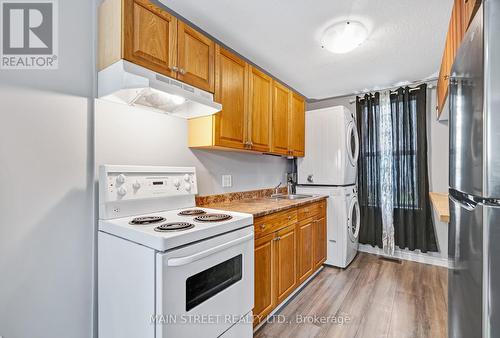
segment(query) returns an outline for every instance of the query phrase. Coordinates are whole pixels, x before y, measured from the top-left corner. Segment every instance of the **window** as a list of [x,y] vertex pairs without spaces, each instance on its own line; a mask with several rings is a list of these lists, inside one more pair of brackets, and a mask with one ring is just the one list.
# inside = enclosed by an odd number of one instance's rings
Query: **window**
[[393,187],[394,205],[397,208],[410,209],[416,209],[420,208],[419,202],[418,179],[417,153],[418,149],[417,138],[417,100],[416,95],[409,92],[409,100],[399,100],[396,94],[391,95],[391,109],[393,128]]
[[[419,198],[419,188],[418,179],[419,175],[417,157],[418,153],[417,130],[417,95],[410,92],[407,98],[403,99],[396,94],[391,94],[391,115],[393,140],[392,144],[393,150],[393,203],[395,208],[408,209],[421,209]],[[378,99],[371,104],[362,103],[362,115],[360,128],[365,131],[362,136],[360,169],[362,175],[358,178],[366,184],[367,205],[372,207],[379,206],[380,192],[379,186],[382,145],[380,138],[382,129]]]

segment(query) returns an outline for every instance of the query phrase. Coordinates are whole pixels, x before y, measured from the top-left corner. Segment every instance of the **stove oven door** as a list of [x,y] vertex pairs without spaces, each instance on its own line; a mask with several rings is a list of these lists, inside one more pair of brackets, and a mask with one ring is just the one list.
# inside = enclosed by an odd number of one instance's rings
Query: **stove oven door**
[[241,338],[252,337],[252,329],[251,316],[242,322],[241,318],[252,312],[254,296],[254,254],[253,227],[248,227],[209,239],[168,252],[157,254],[157,273],[156,280],[157,302],[155,320],[157,326],[156,330],[158,338],[167,338],[174,337],[178,338],[197,337],[217,338],[235,324],[247,326],[243,330],[248,333]]

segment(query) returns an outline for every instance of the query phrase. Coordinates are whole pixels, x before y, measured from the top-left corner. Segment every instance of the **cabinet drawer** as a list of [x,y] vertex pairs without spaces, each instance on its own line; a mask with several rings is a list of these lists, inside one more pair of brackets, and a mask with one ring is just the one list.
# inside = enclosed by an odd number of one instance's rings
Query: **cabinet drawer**
[[312,217],[321,218],[319,217],[324,217],[325,214],[326,216],[326,202],[327,201],[323,200],[321,201],[305,205],[298,208],[298,221],[302,221]]
[[319,218],[321,218],[326,217],[327,205],[326,200],[321,200],[323,201],[318,202],[318,214]]
[[305,205],[298,208],[298,220],[301,221],[309,218],[318,216],[324,212],[326,207],[323,200],[319,202],[317,202],[310,204]]
[[254,219],[254,223],[255,233],[255,237],[258,238],[276,231],[281,229],[289,225],[297,223],[297,209],[293,209],[287,210],[280,212],[275,213]]

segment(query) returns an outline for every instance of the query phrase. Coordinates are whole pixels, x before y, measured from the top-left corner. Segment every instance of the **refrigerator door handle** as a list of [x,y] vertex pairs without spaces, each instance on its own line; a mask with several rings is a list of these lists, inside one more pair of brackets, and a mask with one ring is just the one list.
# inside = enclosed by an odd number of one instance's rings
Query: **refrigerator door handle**
[[472,211],[477,207],[478,203],[475,201],[467,197],[465,194],[461,194],[455,191],[451,190],[449,194],[449,198],[455,203],[467,210]]

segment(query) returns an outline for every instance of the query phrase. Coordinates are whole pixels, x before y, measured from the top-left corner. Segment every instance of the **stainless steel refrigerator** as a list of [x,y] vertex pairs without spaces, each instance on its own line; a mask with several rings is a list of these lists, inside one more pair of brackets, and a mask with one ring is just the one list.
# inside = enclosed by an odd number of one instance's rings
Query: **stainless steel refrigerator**
[[452,70],[450,82],[450,197],[449,255],[451,263],[448,282],[448,319],[449,337],[477,338],[482,337],[500,337],[500,0],[485,0],[469,29],[460,48]]

